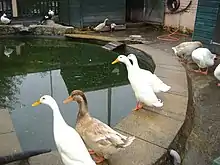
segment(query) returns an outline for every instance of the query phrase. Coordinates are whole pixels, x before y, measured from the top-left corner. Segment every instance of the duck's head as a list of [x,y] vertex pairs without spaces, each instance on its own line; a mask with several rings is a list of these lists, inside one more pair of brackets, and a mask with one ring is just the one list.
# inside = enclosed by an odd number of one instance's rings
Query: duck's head
[[133,61],[131,62],[137,62],[137,59],[135,55],[134,54],[130,54],[126,57],[129,57],[127,58]]
[[112,64],[117,64],[115,63],[121,62],[126,64],[129,60],[125,55],[119,55],[116,60],[113,61]]
[[6,14],[4,12],[3,17],[6,17]]
[[75,101],[79,103],[85,102],[83,103],[87,104],[87,100],[85,94],[80,90],[75,90],[71,92],[70,96],[63,101],[64,104],[70,103],[71,101]]
[[37,106],[41,104],[45,104],[50,106],[50,105],[54,103],[54,99],[49,95],[45,95],[43,96],[38,100],[31,105],[33,106]]
[[103,21],[106,22],[110,19],[107,18]]

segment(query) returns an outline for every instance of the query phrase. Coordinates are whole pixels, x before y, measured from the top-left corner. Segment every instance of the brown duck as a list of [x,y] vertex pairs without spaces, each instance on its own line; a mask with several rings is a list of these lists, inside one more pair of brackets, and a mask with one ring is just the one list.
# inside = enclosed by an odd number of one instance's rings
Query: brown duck
[[93,159],[97,162],[95,163],[100,163],[106,159],[107,159],[113,154],[119,151],[119,150],[128,146],[132,143],[135,138],[136,137],[127,137],[117,132],[104,123],[99,120],[95,118],[91,117],[88,111],[88,106],[86,97],[82,91],[78,90],[74,90],[68,98],[63,101],[64,104],[68,103],[72,101],[76,101],[79,105],[79,109],[77,117],[76,125],[75,129],[80,135],[86,144],[88,148],[92,149],[88,151],[91,153],[89,154],[94,154],[94,152],[97,156]]

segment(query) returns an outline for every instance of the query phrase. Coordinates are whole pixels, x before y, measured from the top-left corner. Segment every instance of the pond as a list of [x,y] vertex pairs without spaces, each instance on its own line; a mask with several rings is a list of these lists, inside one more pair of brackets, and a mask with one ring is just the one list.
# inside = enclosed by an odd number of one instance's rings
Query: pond
[[123,64],[111,65],[111,63],[120,53],[105,50],[94,44],[57,40],[37,39],[23,39],[1,39],[0,44],[0,107],[8,109],[11,115],[12,120],[21,146],[24,151],[36,149],[45,149],[50,148],[55,149],[55,145],[52,132],[52,111],[50,111],[48,106],[43,105],[36,107],[32,107],[31,104],[45,94],[53,96],[59,105],[62,115],[69,125],[74,127],[78,111],[78,107],[77,103],[63,104],[62,102],[69,94],[72,90],[77,89],[83,90],[87,96],[89,109],[91,115],[112,126],[113,126],[123,118],[129,114],[136,103],[132,90],[128,83],[126,67]]

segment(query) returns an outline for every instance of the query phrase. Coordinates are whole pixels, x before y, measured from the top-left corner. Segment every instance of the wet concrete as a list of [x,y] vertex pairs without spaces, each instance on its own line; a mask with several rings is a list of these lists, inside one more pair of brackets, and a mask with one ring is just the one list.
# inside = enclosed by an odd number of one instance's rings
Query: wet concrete
[[[192,84],[192,98],[194,110],[193,126],[192,131],[186,143],[186,148],[183,161],[183,165],[203,165],[212,164],[213,160],[220,156],[220,128],[219,130],[220,124],[220,115],[219,111],[220,103],[219,104],[220,97],[219,92],[220,88],[216,86],[217,81],[214,77],[212,72],[207,76],[206,76],[191,72],[189,72],[188,75],[191,80]],[[188,71],[193,66],[187,66]]]

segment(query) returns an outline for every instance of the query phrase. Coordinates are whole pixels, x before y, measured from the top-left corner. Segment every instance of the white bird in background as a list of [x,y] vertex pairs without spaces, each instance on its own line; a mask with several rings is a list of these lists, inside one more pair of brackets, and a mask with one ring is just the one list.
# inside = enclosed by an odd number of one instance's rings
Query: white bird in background
[[[216,59],[216,55],[211,53],[209,49],[205,48],[198,48],[192,52],[192,60],[198,65],[199,69],[197,70],[192,70],[195,72],[207,75],[208,73],[208,67],[213,66],[214,64],[214,60]],[[201,68],[207,68],[206,71],[201,71]]]
[[181,62],[187,63],[187,61],[190,56],[191,59],[191,55],[194,50],[200,47],[203,47],[203,44],[199,41],[192,41],[190,42],[184,42],[174,47],[172,47],[172,51],[173,50],[175,55],[179,57]]
[[95,31],[101,31],[106,25],[107,20],[108,22],[108,18],[106,18],[103,23],[101,23],[94,28]]
[[0,18],[2,24],[3,24],[7,25],[11,23],[11,20],[8,18],[7,17],[5,13],[1,16],[1,20]]
[[50,10],[48,11],[48,15],[53,16],[54,16],[54,11]]
[[[219,65],[215,68],[214,75],[217,79],[218,80],[220,81],[220,64],[217,64]],[[217,86],[220,86],[220,83],[217,83]]]
[[114,23],[111,23],[110,27],[111,33],[114,29],[115,31],[115,27],[118,26]]
[[14,49],[8,48],[5,46],[4,51],[4,55],[8,57],[9,58],[12,53],[13,53]]

